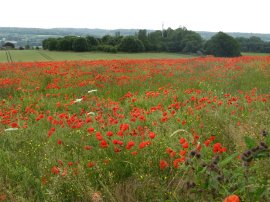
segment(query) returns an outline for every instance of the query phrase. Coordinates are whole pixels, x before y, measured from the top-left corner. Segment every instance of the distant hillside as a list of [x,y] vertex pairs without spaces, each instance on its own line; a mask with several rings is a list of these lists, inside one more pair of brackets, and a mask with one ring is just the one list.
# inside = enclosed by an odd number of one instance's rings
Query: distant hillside
[[[80,36],[84,36],[89,35],[97,37],[101,37],[105,35],[115,35],[118,31],[122,36],[130,35],[134,35],[140,29],[118,29],[114,30],[98,29],[76,28],[55,28],[51,29],[31,28],[27,28],[5,27],[0,27],[0,47],[3,41],[17,41],[17,46],[23,46],[27,45],[34,46],[40,46],[43,40],[50,37],[60,37],[70,35]],[[265,41],[270,41],[270,34],[244,33],[227,33],[234,37],[243,37],[248,38],[252,36],[256,36],[260,38]],[[197,31],[204,39],[209,39],[216,33],[214,32]],[[148,30],[148,32],[155,31],[153,30]]]
[[[233,37],[240,37],[249,38],[253,36],[259,37],[260,38],[265,41],[270,41],[270,34],[266,34],[254,33],[247,33],[231,32],[225,32],[228,34],[232,36]],[[209,39],[218,32],[214,32],[200,31],[195,31],[200,34],[203,38],[208,40]]]
[[139,29],[118,29],[114,30],[98,29],[76,28],[55,28],[51,29],[31,28],[26,28],[4,27],[0,27],[0,47],[4,40],[5,41],[17,41],[17,46],[23,46],[23,47],[28,44],[28,45],[33,46],[41,46],[43,40],[48,38],[51,37],[61,37],[69,35],[80,36],[84,36],[89,35],[97,37],[101,37],[105,35],[115,35],[117,32],[124,36],[130,35],[134,35],[138,30]]
[[62,36],[71,35],[92,35],[97,37],[101,37],[105,35],[110,34],[111,35],[117,33],[115,32],[120,32],[122,36],[123,35],[131,35],[138,31],[138,29],[118,29],[114,30],[98,29],[78,28],[54,28],[50,29],[34,28],[24,28],[4,27],[0,27],[0,34],[16,34],[21,33],[19,34],[34,35],[58,35]]

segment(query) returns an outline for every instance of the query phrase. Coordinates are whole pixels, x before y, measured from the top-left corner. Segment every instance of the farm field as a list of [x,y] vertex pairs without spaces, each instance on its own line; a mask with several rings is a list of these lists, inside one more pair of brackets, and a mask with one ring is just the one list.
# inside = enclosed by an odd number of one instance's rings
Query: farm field
[[[10,55],[13,62],[26,62],[49,61],[54,61],[87,60],[98,60],[129,59],[160,59],[165,58],[163,59],[191,58],[196,56],[191,55],[175,53],[119,53],[113,54],[115,53],[93,52],[84,52],[80,53],[72,52],[50,51],[44,50],[9,50]],[[10,62],[11,59],[7,58],[6,51],[0,49],[0,63]],[[247,56],[269,56],[269,54],[259,53],[242,53],[242,55]]]
[[270,56],[270,54],[268,53],[253,53],[247,52],[243,52],[242,55],[245,56]]
[[[0,201],[169,201],[222,201],[227,197],[240,197],[241,201],[270,201],[270,133],[270,56],[246,56],[235,58],[217,58],[209,57],[201,58],[109,60],[111,56],[121,56],[112,54],[104,60],[82,61],[50,61],[40,62],[0,63]],[[64,60],[68,54],[41,51],[48,57],[59,60]],[[26,57],[11,51],[14,62]],[[40,60],[41,54],[32,50],[34,60]],[[97,52],[93,60],[100,56]],[[140,58],[145,54],[135,54]],[[73,52],[71,58],[77,59]]]
[[[13,61],[14,62],[49,61],[54,61],[77,60],[97,60],[128,59],[143,59],[174,58],[188,58],[194,56],[175,53],[122,53],[112,54],[114,53],[92,52],[81,52],[83,53],[71,52],[50,51],[42,50],[9,50],[9,52]],[[0,62],[9,62],[6,55],[6,51],[0,49]]]

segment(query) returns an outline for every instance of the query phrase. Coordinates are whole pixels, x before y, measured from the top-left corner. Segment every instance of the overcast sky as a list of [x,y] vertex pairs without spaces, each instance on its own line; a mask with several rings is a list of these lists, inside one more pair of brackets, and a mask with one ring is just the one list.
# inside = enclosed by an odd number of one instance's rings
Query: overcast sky
[[82,28],[98,28],[107,29],[128,28],[151,29],[161,29],[164,22],[164,28],[170,27],[174,29],[184,25],[187,29],[197,31],[215,31],[261,33],[270,33],[270,0],[94,0],[1,0],[0,3],[0,27],[26,27],[49,28],[61,27]]

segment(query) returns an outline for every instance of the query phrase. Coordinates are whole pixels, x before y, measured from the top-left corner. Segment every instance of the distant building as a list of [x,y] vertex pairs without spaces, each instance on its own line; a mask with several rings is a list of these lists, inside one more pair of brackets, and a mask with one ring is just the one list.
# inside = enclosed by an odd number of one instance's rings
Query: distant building
[[16,47],[17,43],[16,41],[5,41],[2,47],[9,49],[14,49]]

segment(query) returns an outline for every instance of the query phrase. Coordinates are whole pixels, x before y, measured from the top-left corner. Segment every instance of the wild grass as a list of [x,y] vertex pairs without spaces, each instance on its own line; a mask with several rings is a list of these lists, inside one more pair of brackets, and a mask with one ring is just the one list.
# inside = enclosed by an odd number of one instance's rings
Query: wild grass
[[[0,64],[0,185],[0,200],[15,201],[221,201],[229,195],[236,194],[244,201],[266,201],[270,199],[269,150],[270,143],[269,132],[270,118],[269,113],[270,57],[249,57],[248,56],[233,59],[215,58],[168,59],[150,60],[117,60],[29,63]],[[19,129],[7,131],[10,127]]]

